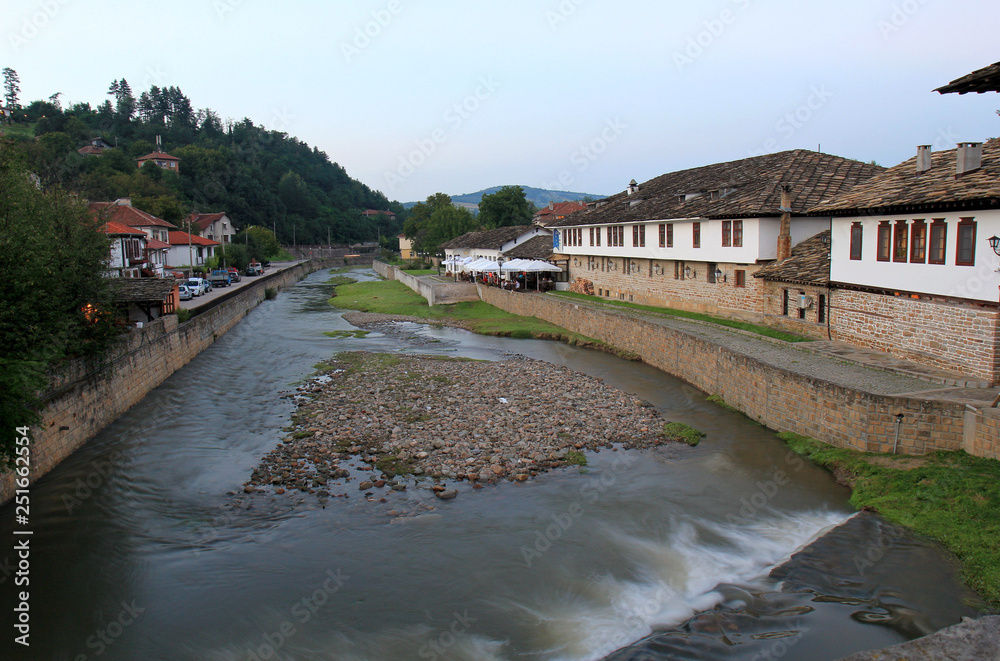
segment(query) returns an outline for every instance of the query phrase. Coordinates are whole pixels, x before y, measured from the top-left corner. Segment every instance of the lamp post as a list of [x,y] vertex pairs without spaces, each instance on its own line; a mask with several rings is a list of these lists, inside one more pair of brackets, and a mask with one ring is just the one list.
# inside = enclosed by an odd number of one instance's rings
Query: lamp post
[[721,270],[721,269],[717,267],[714,273],[716,283],[722,282],[726,282],[726,278],[725,274]]
[[502,255],[498,255],[497,260],[498,268],[497,285],[502,288],[502,266],[504,262],[504,259]]

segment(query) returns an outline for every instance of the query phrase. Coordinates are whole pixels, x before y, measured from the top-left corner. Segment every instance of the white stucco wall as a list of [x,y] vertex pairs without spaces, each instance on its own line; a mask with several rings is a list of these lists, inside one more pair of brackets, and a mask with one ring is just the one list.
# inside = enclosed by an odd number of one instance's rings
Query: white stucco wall
[[[1000,277],[995,271],[1000,260],[990,247],[988,240],[992,235],[1000,235],[1000,210],[979,211],[893,215],[834,218],[832,230],[831,281],[877,288],[993,302],[997,302]],[[889,221],[894,230],[896,220],[924,220],[928,226],[928,242],[931,220],[943,218],[947,224],[945,264],[877,261],[878,227],[880,221]],[[956,266],[958,222],[963,218],[972,218],[977,222],[974,266]],[[850,260],[850,233],[853,222],[861,222],[863,229],[862,260]]]

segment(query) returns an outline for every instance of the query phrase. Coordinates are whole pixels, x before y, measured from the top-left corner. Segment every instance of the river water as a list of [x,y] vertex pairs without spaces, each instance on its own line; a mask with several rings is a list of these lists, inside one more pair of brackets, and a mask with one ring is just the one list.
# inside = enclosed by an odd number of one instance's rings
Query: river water
[[[353,660],[453,659],[457,660],[722,659],[829,659],[906,640],[957,622],[976,611],[978,599],[957,580],[955,566],[935,545],[850,508],[847,492],[826,473],[790,454],[772,433],[653,368],[559,343],[482,337],[451,329],[411,327],[414,340],[375,333],[365,338],[330,338],[324,332],[352,328],[327,302],[326,272],[318,273],[261,305],[225,336],[36,484],[31,491],[30,649],[12,644],[13,545],[1,550],[4,634],[0,658],[62,660],[107,659],[229,661],[254,659]],[[424,488],[386,494],[387,503],[367,502],[355,488],[322,504],[313,496],[243,496],[242,485],[261,458],[281,439],[294,405],[284,394],[309,377],[314,365],[339,350],[434,352],[493,360],[515,352],[589,373],[654,404],[665,418],[690,424],[708,433],[700,446],[590,454],[588,466],[549,473],[526,483],[463,490],[454,501],[438,502]],[[0,538],[12,540],[13,507],[0,509]]]

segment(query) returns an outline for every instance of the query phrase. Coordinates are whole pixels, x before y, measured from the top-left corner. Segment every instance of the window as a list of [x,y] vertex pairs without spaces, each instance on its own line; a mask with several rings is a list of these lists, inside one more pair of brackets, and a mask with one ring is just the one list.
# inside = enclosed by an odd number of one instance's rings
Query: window
[[601,246],[601,233],[600,228],[594,228],[594,237],[595,241],[594,245],[599,246]]
[[673,223],[667,223],[666,232],[667,230],[666,239],[666,247],[671,248],[674,246],[674,228]]
[[700,240],[700,222],[692,222],[692,231],[693,235],[692,244],[694,248],[700,248],[701,241]]
[[910,245],[910,263],[925,263],[927,240],[927,229],[925,221],[921,219],[913,221],[911,232]]
[[717,268],[717,264],[709,262],[707,267],[706,282],[712,284],[716,284],[716,279],[715,272]]
[[732,221],[722,221],[722,247],[730,247],[732,244]]
[[734,220],[732,228],[732,247],[743,247],[743,220]]
[[942,219],[934,219],[930,227],[930,235],[928,257],[928,263],[933,264],[945,264],[945,260],[947,241],[947,223]]
[[908,257],[908,250],[907,246],[908,238],[908,223],[904,220],[898,220],[895,222],[893,246],[893,261],[898,262],[906,262]]
[[589,231],[590,245],[592,246],[596,245],[594,243],[594,228],[590,228]]
[[826,302],[827,298],[825,294],[818,295],[818,301],[817,320],[819,324],[825,323],[826,319]]
[[645,247],[645,225],[633,225],[633,247]]
[[659,226],[659,247],[666,247],[666,224],[661,223]]
[[734,270],[734,283],[735,287],[741,287],[741,288],[746,286],[746,274],[745,270]]
[[863,228],[861,222],[854,222],[851,227],[850,240],[850,260],[862,260],[862,250]]
[[877,261],[890,261],[891,241],[891,229],[889,221],[881,221],[878,227],[878,246]]
[[614,236],[613,232],[614,228],[610,226],[607,229],[607,245],[610,247],[614,246]]
[[782,311],[782,316],[788,316],[789,312],[789,292],[788,288],[783,290]]
[[970,266],[974,266],[975,257],[976,222],[971,218],[962,218],[958,224],[957,248],[956,253],[956,265]]
[[674,279],[676,280],[680,279],[680,275],[682,270],[681,267],[681,263],[675,260],[674,265]]

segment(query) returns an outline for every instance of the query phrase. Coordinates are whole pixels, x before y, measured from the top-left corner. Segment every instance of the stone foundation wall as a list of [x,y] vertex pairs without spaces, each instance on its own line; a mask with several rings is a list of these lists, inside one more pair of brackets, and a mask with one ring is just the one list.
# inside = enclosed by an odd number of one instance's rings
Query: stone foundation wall
[[1000,355],[997,330],[1000,314],[997,310],[965,304],[940,302],[897,296],[891,296],[837,289],[832,310],[833,339],[884,351],[903,359],[978,377],[993,383],[1000,383]]
[[694,336],[645,320],[631,318],[600,310],[594,310],[557,297],[510,293],[495,288],[479,287],[482,300],[513,313],[540,318],[640,355],[643,361],[689,383],[706,393],[720,395],[728,404],[770,428],[805,435],[837,446],[875,452],[891,452],[896,441],[896,415],[903,413],[898,439],[898,453],[919,454],[939,450],[971,449],[966,435],[977,438],[976,453],[994,451],[1000,446],[1000,420],[990,416],[984,424],[967,423],[965,406],[916,398],[878,396],[767,365]]
[[[42,423],[33,432],[31,451],[31,483],[43,476],[107,425],[137,403],[149,392],[190,361],[238,322],[265,298],[265,287],[280,288],[296,282],[314,270],[330,267],[325,260],[313,260],[282,271],[265,275],[227,300],[193,317],[185,324],[178,324],[176,315],[168,315],[129,333],[121,338],[119,345],[100,361],[71,361],[51,378],[49,391],[43,398]],[[0,505],[10,499],[14,491],[13,473],[0,474]],[[330,260],[338,265],[343,260]]]

